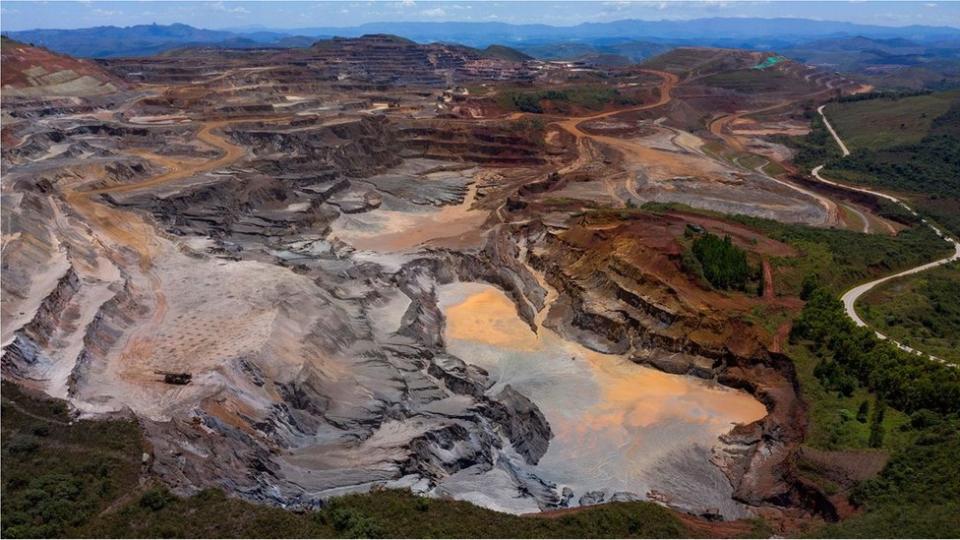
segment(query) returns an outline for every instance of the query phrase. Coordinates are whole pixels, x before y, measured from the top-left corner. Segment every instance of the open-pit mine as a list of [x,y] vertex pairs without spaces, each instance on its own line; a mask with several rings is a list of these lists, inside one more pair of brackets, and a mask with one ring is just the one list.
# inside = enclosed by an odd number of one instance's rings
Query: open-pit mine
[[[797,478],[795,462],[806,424],[793,365],[781,352],[782,332],[771,332],[745,316],[755,310],[797,309],[797,297],[776,294],[774,275],[765,267],[762,295],[717,291],[684,271],[682,237],[691,230],[724,234],[760,260],[798,256],[794,248],[717,215],[736,214],[823,227],[895,229],[869,205],[841,200],[798,179],[789,149],[769,135],[805,133],[800,107],[862,90],[858,83],[787,60],[767,67],[782,82],[776,89],[739,91],[716,83],[718,73],[759,75],[764,53],[719,49],[677,49],[644,64],[610,68],[492,57],[459,45],[423,45],[386,35],[324,40],[302,49],[183,49],[152,57],[81,61],[6,39],[3,44],[2,377],[63,400],[86,419],[132,415],[147,433],[149,472],[182,495],[212,486],[248,500],[291,508],[317,508],[334,495],[385,488],[407,488],[426,497],[448,497],[519,515],[624,500],[648,500],[709,519],[833,513],[823,494]],[[584,85],[617,97],[587,104],[545,93],[532,108],[515,96]],[[678,203],[656,213],[638,210],[650,203]]]

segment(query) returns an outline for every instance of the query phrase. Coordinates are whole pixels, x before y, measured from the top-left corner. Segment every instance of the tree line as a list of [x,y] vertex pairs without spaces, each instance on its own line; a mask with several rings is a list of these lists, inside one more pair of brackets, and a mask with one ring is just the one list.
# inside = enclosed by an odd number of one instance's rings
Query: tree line
[[946,414],[960,412],[960,370],[920,356],[901,351],[887,340],[881,340],[869,329],[857,326],[846,316],[842,302],[824,288],[816,288],[810,292],[804,310],[794,324],[791,333],[791,341],[807,340],[820,358],[815,374],[827,388],[850,396],[859,384],[870,390],[892,407],[908,413],[924,409]]

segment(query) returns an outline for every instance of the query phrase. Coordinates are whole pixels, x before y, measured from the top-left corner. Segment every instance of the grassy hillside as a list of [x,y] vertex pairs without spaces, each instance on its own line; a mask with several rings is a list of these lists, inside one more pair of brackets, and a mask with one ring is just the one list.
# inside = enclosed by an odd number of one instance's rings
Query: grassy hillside
[[939,268],[888,282],[867,293],[858,304],[858,310],[865,319],[883,333],[908,345],[953,362],[960,364],[960,264],[954,263]]
[[887,342],[878,340],[871,330],[856,327],[844,314],[842,305],[835,295],[823,290],[813,290],[791,333],[791,356],[797,364],[803,396],[810,406],[810,428],[808,444],[827,449],[858,449],[885,450],[893,456],[878,476],[856,485],[850,493],[850,501],[864,509],[862,514],[815,532],[826,537],[956,537],[960,531],[960,460],[956,459],[960,445],[960,371],[899,350]]
[[919,143],[930,132],[933,121],[947,112],[951,105],[960,98],[960,91],[951,91],[897,99],[883,98],[841,103],[831,103],[825,109],[826,115],[851,152],[861,149],[869,149],[876,150],[893,146]]
[[759,93],[781,92],[785,90],[797,91],[799,87],[806,87],[808,91],[814,89],[814,87],[800,79],[784,72],[775,70],[745,69],[741,70],[720,73],[704,78],[701,82],[706,85],[736,91],[742,93],[761,94]]
[[854,490],[852,499],[865,509],[863,513],[817,531],[816,535],[827,538],[886,538],[890,537],[911,538],[960,538],[960,461],[956,460],[960,452],[960,421],[956,416],[942,417],[924,414],[914,414],[906,428],[917,434],[917,442],[909,448],[895,454],[878,478],[866,481]]
[[825,111],[832,124],[836,124],[838,131],[851,147],[852,154],[847,157],[840,156],[836,144],[819,120],[813,120],[811,133],[803,137],[787,138],[782,141],[798,150],[794,162],[807,169],[826,162],[823,174],[827,177],[841,182],[884,190],[904,198],[922,213],[938,222],[955,235],[960,235],[960,154],[960,90],[894,99],[883,98],[831,104]]
[[458,538],[523,537],[688,537],[692,535],[670,511],[658,505],[644,502],[612,503],[557,517],[520,517],[487,510],[465,502],[420,498],[403,491],[387,491],[333,499],[322,511],[297,513],[229,498],[217,490],[208,490],[189,498],[174,497],[155,480],[141,474],[142,435],[136,423],[128,420],[92,421],[71,421],[63,402],[32,397],[8,382],[2,384],[2,489],[0,520],[3,538],[50,537],[284,537],[320,538],[337,537],[454,537]]

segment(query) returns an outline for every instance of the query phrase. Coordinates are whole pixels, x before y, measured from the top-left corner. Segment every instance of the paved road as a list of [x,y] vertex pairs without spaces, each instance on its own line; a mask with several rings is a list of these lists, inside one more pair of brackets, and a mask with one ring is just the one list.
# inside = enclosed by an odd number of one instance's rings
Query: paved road
[[[843,294],[842,299],[846,313],[859,327],[869,327],[857,313],[855,307],[856,302],[861,296],[880,284],[899,277],[915,274],[960,259],[960,243],[955,239],[948,236],[935,226],[929,223],[926,219],[922,219],[923,223],[930,227],[938,236],[953,245],[954,253],[948,257],[922,265],[854,287]],[[825,179],[819,174],[824,165],[819,165],[811,171],[814,178],[821,182],[844,189],[866,193],[883,198],[900,205],[916,216],[918,214],[905,203],[896,197],[884,193],[838,183]],[[818,111],[822,118],[826,127],[840,147],[845,157],[851,154],[823,113],[824,106],[819,106]],[[900,349],[910,353],[925,356],[935,361],[946,362],[941,358],[921,352],[894,340],[889,340]],[[874,330],[879,339],[889,339],[883,334]]]

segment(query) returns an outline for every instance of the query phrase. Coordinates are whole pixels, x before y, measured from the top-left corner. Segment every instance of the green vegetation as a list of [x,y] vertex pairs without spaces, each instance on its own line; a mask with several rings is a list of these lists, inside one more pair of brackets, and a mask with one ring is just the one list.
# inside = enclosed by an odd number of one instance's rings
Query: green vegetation
[[803,254],[799,257],[774,257],[770,260],[776,270],[779,288],[784,292],[799,294],[802,288],[804,278],[813,274],[820,284],[838,293],[853,284],[932,261],[949,253],[950,246],[938,238],[929,228],[920,226],[901,231],[897,236],[869,235],[841,229],[820,229],[798,225],[782,224],[740,216],[739,221],[758,229],[771,238],[790,244]]
[[895,94],[869,99],[847,100],[829,105],[823,110],[831,124],[852,152],[863,149],[876,150],[888,147],[914,144],[918,143],[930,132],[933,121],[947,112],[953,102],[960,98],[960,92],[953,92],[926,93],[910,96]]
[[637,105],[637,101],[630,97],[622,95],[617,89],[596,85],[587,85],[583,86],[572,86],[554,90],[534,90],[506,89],[501,91],[497,96],[498,105],[505,109],[533,113],[545,113],[544,102],[550,102],[553,110],[557,110],[561,112],[569,112],[574,108],[580,108],[590,110],[600,110],[609,105],[620,106]]
[[851,500],[864,508],[866,512],[817,531],[818,536],[832,538],[883,538],[895,536],[902,538],[960,538],[960,459],[960,419],[955,415],[942,416],[926,411],[917,411],[901,429],[912,433],[916,441],[912,446],[896,453],[878,477],[865,482],[854,489]]
[[796,150],[793,161],[808,171],[819,165],[823,164],[830,160],[841,156],[841,152],[826,127],[821,116],[817,114],[811,118],[811,130],[807,135],[798,137],[772,137]]
[[538,117],[523,117],[507,125],[506,129],[512,132],[529,135],[529,138],[534,140],[541,144],[543,143],[543,133],[546,125],[543,119]]
[[692,251],[699,263],[705,278],[716,288],[744,290],[751,271],[747,262],[746,252],[733,244],[729,236],[725,236],[723,239],[710,233],[706,233],[696,238],[693,243]]
[[951,264],[882,284],[862,297],[857,309],[862,317],[881,332],[901,342],[923,351],[956,363],[960,363],[960,263]]
[[[814,373],[821,360],[814,349],[795,342],[787,347],[786,352],[795,364],[803,398],[808,405],[809,424],[805,444],[812,447],[827,450],[870,449],[870,419],[877,402],[876,396],[865,387],[856,384],[849,396],[825,386]],[[888,406],[882,420],[882,429],[885,434],[881,448],[888,450],[895,450],[907,447],[910,442],[909,434],[899,429],[909,421],[909,416]],[[861,414],[861,407],[866,412]]]
[[806,444],[825,449],[883,449],[894,455],[878,477],[864,482],[853,489],[849,500],[865,509],[862,513],[814,532],[818,537],[957,537],[960,531],[960,448],[960,371],[929,360],[902,352],[886,342],[878,340],[870,330],[856,327],[845,315],[840,301],[823,289],[814,289],[791,334],[790,356],[795,361],[803,395],[810,408],[810,425]]
[[66,408],[62,402],[33,399],[22,393],[14,386],[4,381],[2,389],[2,503],[2,536],[6,538],[68,536],[136,484],[140,469],[141,438],[137,424],[129,421],[95,422],[77,421],[70,426]]
[[401,538],[414,537],[481,538],[528,537],[654,537],[671,538],[688,536],[686,530],[669,511],[655,504],[638,502],[609,504],[557,518],[529,518],[500,513],[478,507],[466,502],[420,498],[406,491],[392,490],[368,494],[351,495],[335,499],[318,512],[294,513],[275,508],[255,505],[227,497],[219,490],[208,490],[182,500],[160,490],[151,500],[164,500],[163,504],[144,503],[147,493],[136,503],[130,504],[90,525],[81,532],[87,536],[110,537],[168,537],[172,536],[209,537]]
[[487,510],[465,502],[420,498],[402,490],[353,495],[331,500],[322,510],[298,513],[227,497],[222,491],[210,489],[188,498],[177,497],[157,484],[140,485],[142,439],[137,423],[127,420],[71,421],[64,402],[34,398],[6,381],[2,387],[2,493],[0,519],[3,538],[46,537],[290,537],[316,538],[337,537],[559,537],[688,537],[692,535],[668,509],[648,502],[612,503],[557,517],[521,517]]
[[[872,187],[903,194],[917,210],[933,219],[955,234],[960,234],[960,151],[960,90],[904,97],[872,99],[831,104],[824,111],[852,153],[849,157],[841,157],[835,143],[818,117],[813,120],[811,133],[803,137],[784,138],[784,142],[798,150],[795,161],[806,169],[825,163],[823,174],[833,180]],[[888,217],[909,223],[910,219],[902,210],[888,207],[882,214]]]
[[932,90],[904,90],[882,91],[873,91],[841,96],[836,101],[840,103],[845,103],[878,99],[887,99],[896,100],[909,97],[924,95],[930,95]]
[[921,409],[928,409],[943,414],[960,413],[960,370],[935,362],[923,357],[903,352],[888,342],[879,340],[871,330],[856,326],[844,313],[842,303],[832,293],[818,288],[812,293],[801,314],[795,322],[791,334],[791,340],[807,342],[820,360],[814,372],[824,387],[850,397],[859,384],[868,389],[891,406],[908,413]]
[[871,235],[840,229],[825,229],[796,224],[787,224],[767,219],[740,215],[726,215],[674,203],[647,203],[642,206],[643,211],[662,212],[679,211],[723,218],[746,226],[771,238],[793,246],[801,253],[795,257],[771,257],[770,261],[774,268],[778,294],[801,295],[804,279],[838,293],[854,284],[941,258],[951,252],[951,246],[938,238],[928,227],[919,226],[901,231],[897,236]]

